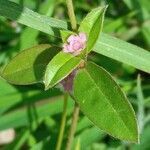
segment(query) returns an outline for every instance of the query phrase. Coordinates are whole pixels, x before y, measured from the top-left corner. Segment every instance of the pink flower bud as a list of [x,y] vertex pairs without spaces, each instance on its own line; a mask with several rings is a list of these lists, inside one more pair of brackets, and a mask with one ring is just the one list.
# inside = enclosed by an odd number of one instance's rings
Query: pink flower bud
[[67,44],[66,42],[63,46],[63,51],[66,53],[71,53],[75,56],[80,54],[80,52],[86,48],[86,44],[87,38],[85,33],[79,33],[79,35],[71,35],[67,40]]

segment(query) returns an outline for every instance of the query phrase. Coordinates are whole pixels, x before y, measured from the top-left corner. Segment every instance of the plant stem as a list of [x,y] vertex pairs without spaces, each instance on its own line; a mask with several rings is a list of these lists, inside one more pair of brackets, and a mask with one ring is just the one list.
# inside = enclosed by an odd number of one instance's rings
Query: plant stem
[[[72,121],[68,137],[67,146],[66,145],[66,150],[71,150],[72,142],[74,138],[74,136],[76,129],[78,119],[79,115],[79,110],[80,110],[78,105],[75,103],[73,114]],[[75,31],[77,30],[77,24],[75,15],[73,5],[72,0],[66,0],[68,12],[69,17],[71,22],[72,30]]]
[[61,120],[61,124],[58,138],[56,148],[56,150],[61,150],[61,146],[62,144],[64,131],[66,122],[67,110],[67,103],[68,99],[68,95],[67,91],[64,95],[64,103],[62,116]]
[[66,1],[68,12],[69,17],[71,22],[72,30],[75,31],[77,30],[77,24],[75,15],[73,5],[72,0],[66,0]]
[[74,138],[74,136],[76,129],[78,119],[79,115],[79,106],[75,103],[73,115],[72,120],[71,126],[69,134],[67,143],[66,150],[71,150],[72,142]]

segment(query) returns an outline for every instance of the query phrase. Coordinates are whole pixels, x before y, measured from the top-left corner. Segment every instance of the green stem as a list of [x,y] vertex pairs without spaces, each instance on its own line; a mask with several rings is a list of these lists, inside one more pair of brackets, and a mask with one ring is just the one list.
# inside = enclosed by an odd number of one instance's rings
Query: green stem
[[56,147],[56,150],[61,150],[61,146],[62,144],[63,138],[65,127],[66,122],[67,110],[67,104],[68,98],[68,94],[67,91],[64,95],[64,103],[62,116],[61,121],[60,131],[59,134]]
[[78,119],[79,115],[79,106],[75,103],[73,115],[72,120],[71,126],[69,134],[67,143],[66,150],[71,150],[72,143],[74,138],[74,136],[76,129]]
[[[78,119],[79,115],[79,107],[75,102],[74,110],[73,114],[72,121],[68,137],[68,139],[67,143],[66,150],[71,150],[72,143],[74,138],[74,136],[76,129]],[[68,12],[69,17],[71,22],[72,30],[75,31],[77,30],[77,24],[75,15],[74,11],[73,4],[72,0],[66,0],[66,1]]]
[[72,0],[66,0],[66,1],[68,12],[69,17],[71,22],[72,30],[75,31],[77,30],[77,24],[75,15],[73,5]]

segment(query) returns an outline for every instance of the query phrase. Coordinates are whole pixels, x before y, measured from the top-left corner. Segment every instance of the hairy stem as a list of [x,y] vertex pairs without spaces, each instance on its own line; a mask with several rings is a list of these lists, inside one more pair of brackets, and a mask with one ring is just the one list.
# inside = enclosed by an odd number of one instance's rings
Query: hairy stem
[[68,98],[68,94],[67,91],[64,95],[64,103],[62,116],[61,121],[60,131],[59,134],[56,147],[56,150],[61,150],[61,146],[62,144],[63,138],[65,127],[66,122],[67,110],[67,104]]
[[71,126],[68,138],[66,150],[71,150],[72,143],[74,138],[74,136],[76,129],[78,119],[79,115],[79,106],[75,103],[73,115],[72,120]]
[[72,0],[66,0],[66,1],[68,12],[69,17],[71,22],[72,30],[75,31],[77,30],[77,24],[75,15],[73,5]]

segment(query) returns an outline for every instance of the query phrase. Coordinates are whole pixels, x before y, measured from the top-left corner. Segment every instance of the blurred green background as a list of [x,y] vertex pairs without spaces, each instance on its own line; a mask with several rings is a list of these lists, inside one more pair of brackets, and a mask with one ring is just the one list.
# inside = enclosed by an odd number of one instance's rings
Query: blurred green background
[[[0,150],[21,150],[19,149],[28,150],[28,149],[35,150],[51,150],[55,149],[56,142],[59,129],[63,104],[63,97],[62,93],[58,88],[54,88],[48,91],[44,91],[43,85],[23,86],[14,86],[9,84],[0,77],[0,135],[2,130],[14,129],[16,135],[14,140],[10,143],[0,145]],[[89,58],[98,64],[102,66],[112,74],[127,95],[134,108],[139,123],[140,137],[141,141],[139,145],[135,144],[132,144],[118,140],[108,135],[94,126],[81,112],[80,116],[74,142],[72,150],[81,150],[131,150],[150,150],[150,79],[148,74],[129,66],[95,53],[91,53]],[[80,22],[87,13],[92,9],[98,6],[109,4],[105,19],[103,31],[104,32],[129,42],[139,46],[149,51],[150,49],[150,0],[74,0],[75,11],[78,22]],[[9,61],[9,60],[19,52],[25,49],[41,43],[61,44],[59,40],[33,29],[21,25],[13,21],[13,22],[0,16],[0,71]],[[66,7],[65,0],[10,0],[45,15],[68,21],[67,11]],[[71,121],[71,114],[73,107],[73,101],[70,97],[68,107],[67,124],[65,132],[63,144],[65,148],[68,131]]]

